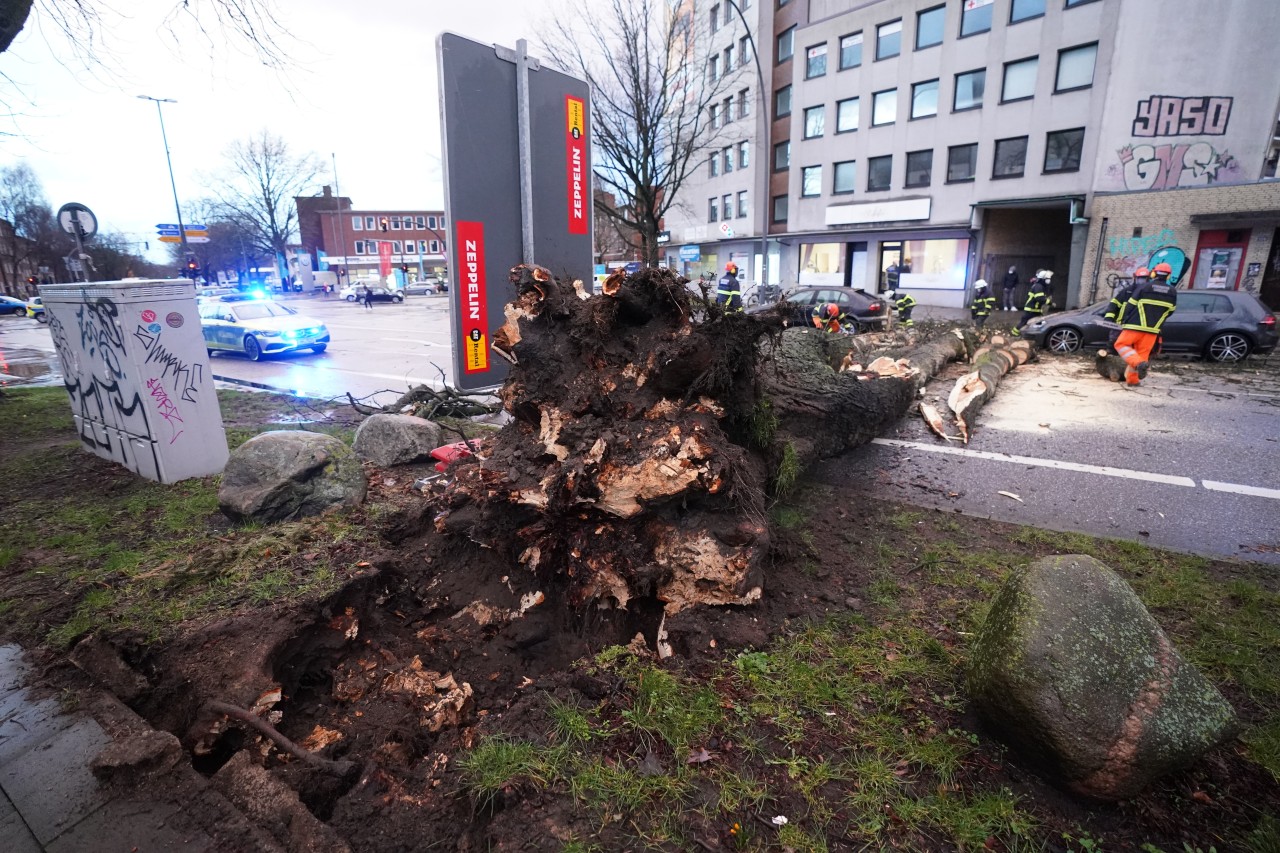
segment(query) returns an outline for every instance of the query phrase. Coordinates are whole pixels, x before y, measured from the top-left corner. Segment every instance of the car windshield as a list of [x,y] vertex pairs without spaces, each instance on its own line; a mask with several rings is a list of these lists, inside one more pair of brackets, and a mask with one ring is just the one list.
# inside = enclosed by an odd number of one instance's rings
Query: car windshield
[[234,313],[240,320],[251,320],[267,318],[288,316],[296,314],[294,310],[274,302],[254,302],[236,306]]

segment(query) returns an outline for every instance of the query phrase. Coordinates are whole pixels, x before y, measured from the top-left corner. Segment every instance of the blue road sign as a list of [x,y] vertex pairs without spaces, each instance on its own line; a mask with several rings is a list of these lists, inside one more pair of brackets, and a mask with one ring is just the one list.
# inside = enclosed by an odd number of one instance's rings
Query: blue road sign
[[155,227],[159,230],[175,230],[179,228],[179,224],[173,223],[175,224],[157,224]]
[[179,230],[175,227],[171,229],[158,229],[158,236],[180,236]]

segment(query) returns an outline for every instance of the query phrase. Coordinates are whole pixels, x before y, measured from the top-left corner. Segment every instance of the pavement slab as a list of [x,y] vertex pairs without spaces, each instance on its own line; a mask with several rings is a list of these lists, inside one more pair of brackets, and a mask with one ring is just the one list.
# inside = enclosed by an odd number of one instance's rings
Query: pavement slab
[[6,853],[42,853],[42,848],[8,797],[0,793],[0,838]]
[[88,816],[47,846],[47,853],[171,853],[210,853],[215,850],[213,840],[199,830],[182,831],[171,825],[180,808],[175,805],[148,803],[125,800],[113,800]]
[[94,720],[81,718],[68,727],[0,767],[0,787],[16,807],[39,842],[45,846],[105,803],[108,796],[89,770],[89,760],[111,740]]

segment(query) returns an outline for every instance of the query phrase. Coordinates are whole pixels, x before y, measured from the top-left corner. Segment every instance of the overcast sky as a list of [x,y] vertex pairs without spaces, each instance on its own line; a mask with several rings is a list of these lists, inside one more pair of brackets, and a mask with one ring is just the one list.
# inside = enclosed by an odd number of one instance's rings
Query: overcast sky
[[[185,212],[188,202],[206,194],[201,175],[217,171],[227,144],[265,127],[283,136],[296,151],[317,153],[328,169],[335,153],[341,191],[360,208],[407,208],[442,207],[436,37],[446,29],[480,41],[512,45],[522,36],[536,43],[536,27],[557,0],[276,0],[278,16],[295,38],[281,44],[297,65],[283,75],[265,68],[243,44],[209,43],[188,25],[169,32],[162,23],[178,0],[102,0],[129,11],[109,14],[101,29],[108,68],[87,71],[75,59],[65,37],[40,16],[40,3],[12,48],[0,56],[0,96],[21,118],[0,121],[0,151],[0,166],[26,160],[40,177],[53,208],[74,200],[93,209],[103,230],[124,232],[131,240],[150,240],[155,258],[154,225],[173,221],[174,209],[155,104],[137,99],[139,93],[179,101],[163,107],[178,193]],[[332,183],[331,171],[319,183]]]

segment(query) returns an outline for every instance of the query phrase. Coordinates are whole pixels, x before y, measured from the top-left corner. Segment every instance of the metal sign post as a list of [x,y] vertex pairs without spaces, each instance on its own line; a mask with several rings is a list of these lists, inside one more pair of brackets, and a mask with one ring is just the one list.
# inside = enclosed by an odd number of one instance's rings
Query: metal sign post
[[513,50],[443,32],[439,39],[444,174],[447,218],[453,233],[448,241],[449,268],[453,273],[452,301],[455,381],[461,391],[493,387],[505,380],[507,363],[490,352],[492,331],[504,322],[503,305],[511,297],[506,270],[520,262],[539,263],[557,276],[589,281],[592,273],[589,84],[546,67],[528,55],[524,39]]
[[62,229],[73,236],[76,246],[75,264],[68,263],[68,270],[77,276],[80,281],[89,282],[88,273],[84,262],[89,261],[88,266],[92,267],[91,257],[84,251],[84,243],[92,239],[98,231],[96,218],[90,209],[79,203],[72,202],[63,205],[58,211],[57,218]]

